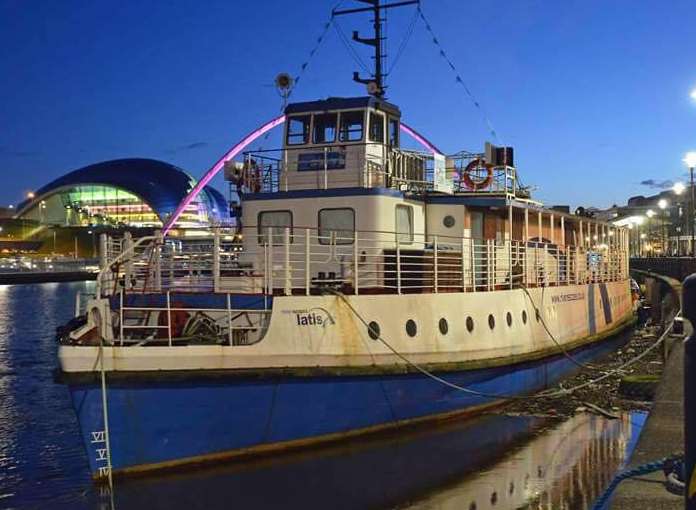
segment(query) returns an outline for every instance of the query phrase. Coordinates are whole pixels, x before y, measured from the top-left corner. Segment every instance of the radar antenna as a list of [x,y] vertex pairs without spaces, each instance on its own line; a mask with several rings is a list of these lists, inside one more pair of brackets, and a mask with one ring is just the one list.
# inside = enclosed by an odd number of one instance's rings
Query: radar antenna
[[383,71],[382,59],[387,56],[383,51],[383,42],[385,39],[382,35],[382,24],[384,20],[382,17],[382,10],[392,8],[415,4],[419,4],[421,0],[408,0],[395,2],[387,4],[381,4],[379,0],[356,0],[371,5],[367,7],[338,10],[334,9],[332,15],[337,16],[356,13],[367,12],[372,12],[374,17],[373,22],[374,36],[370,38],[363,38],[358,35],[358,31],[353,31],[352,38],[354,41],[374,47],[374,72],[370,78],[361,78],[359,72],[353,72],[353,81],[360,83],[365,84],[370,95],[380,98],[384,97],[385,91],[384,79],[385,75]]

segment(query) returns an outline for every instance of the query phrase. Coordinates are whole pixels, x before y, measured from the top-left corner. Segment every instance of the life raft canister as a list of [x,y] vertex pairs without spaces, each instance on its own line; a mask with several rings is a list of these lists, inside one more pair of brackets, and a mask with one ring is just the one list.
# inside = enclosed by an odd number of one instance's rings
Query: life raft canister
[[[486,163],[482,158],[475,158],[464,169],[461,179],[466,187],[471,190],[476,191],[490,186],[493,180],[493,165]],[[481,170],[483,167],[486,171],[486,176],[481,180],[474,180],[472,177],[473,172]]]

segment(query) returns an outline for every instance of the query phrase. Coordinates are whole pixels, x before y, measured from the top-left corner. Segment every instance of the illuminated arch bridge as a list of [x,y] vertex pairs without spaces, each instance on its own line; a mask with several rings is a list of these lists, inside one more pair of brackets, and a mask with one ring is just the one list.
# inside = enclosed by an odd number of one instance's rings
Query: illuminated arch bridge
[[[180,168],[161,161],[149,159],[119,159],[90,165],[68,173],[37,190],[31,199],[26,200],[17,206],[16,218],[34,220],[47,225],[78,226],[104,225],[159,228],[170,218],[179,205],[196,186],[196,181]],[[222,194],[210,186],[206,186],[176,219],[175,228],[198,228],[229,221],[229,211],[227,202]]]

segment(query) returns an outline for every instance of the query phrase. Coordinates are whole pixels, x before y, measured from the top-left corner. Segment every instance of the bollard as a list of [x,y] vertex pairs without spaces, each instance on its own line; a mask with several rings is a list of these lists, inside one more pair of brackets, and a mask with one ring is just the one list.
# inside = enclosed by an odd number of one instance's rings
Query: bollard
[[684,280],[683,287],[682,307],[683,315],[692,325],[691,333],[684,343],[684,426],[685,448],[685,509],[690,510],[696,510],[696,473],[694,469],[696,465],[696,334],[694,330],[696,323],[696,274],[692,274]]

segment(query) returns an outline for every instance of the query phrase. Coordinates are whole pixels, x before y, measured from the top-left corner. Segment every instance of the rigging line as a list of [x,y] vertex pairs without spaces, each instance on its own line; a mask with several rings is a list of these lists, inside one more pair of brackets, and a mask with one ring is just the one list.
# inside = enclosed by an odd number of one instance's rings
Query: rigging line
[[367,73],[370,75],[373,75],[373,73],[365,63],[355,49],[353,48],[344,32],[334,17],[331,21],[339,37],[349,53],[357,64]]
[[474,105],[479,111],[485,122],[491,135],[498,143],[503,144],[503,143],[497,132],[482,106],[471,91],[468,86],[464,81],[456,67],[445,51],[439,40],[435,34],[419,3],[417,9],[420,17],[425,25],[426,29],[432,37],[432,42],[436,45],[439,50],[439,55],[443,58],[455,75],[455,81],[461,85],[465,91],[467,95]]
[[404,51],[415,29],[416,24],[419,16],[418,10],[415,10],[406,32],[397,50],[397,52],[389,67],[387,72],[387,76],[390,75]]
[[[338,9],[345,0],[339,0],[333,7],[329,18],[324,22],[321,33],[317,38],[307,57],[300,67],[300,69],[294,77],[292,86],[285,95],[279,92],[279,94],[282,98],[280,109],[281,114],[283,112],[287,104],[288,100],[294,91],[298,83],[305,73],[310,63],[324,41],[334,18],[333,10]],[[262,150],[264,143],[268,141],[271,133],[270,129],[264,136],[259,145],[259,150]]]
[[522,396],[518,395],[494,394],[478,391],[453,383],[442,378],[429,371],[395,349],[379,334],[371,328],[369,324],[352,305],[343,293],[331,288],[325,289],[341,299],[349,309],[368,329],[377,335],[377,339],[382,343],[394,354],[408,365],[424,375],[444,385],[463,392],[483,397],[514,400],[531,400],[567,396],[578,390],[601,381],[615,374],[619,374],[627,367],[640,360],[660,344],[672,329],[676,318],[681,315],[681,311],[675,316],[662,334],[653,344],[640,354],[630,359],[618,367],[608,371],[601,376],[570,388],[561,388],[557,390],[548,389],[535,394]]

